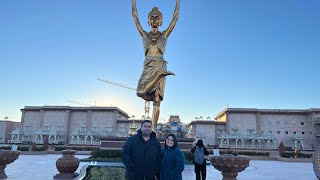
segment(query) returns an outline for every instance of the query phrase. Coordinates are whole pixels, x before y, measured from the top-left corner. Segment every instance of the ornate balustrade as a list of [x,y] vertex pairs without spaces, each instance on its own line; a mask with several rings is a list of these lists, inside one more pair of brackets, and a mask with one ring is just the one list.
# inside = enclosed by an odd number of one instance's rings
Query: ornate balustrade
[[94,142],[89,141],[85,142],[86,141],[70,141],[69,144],[73,144],[86,145],[100,145],[101,144],[99,140],[99,142],[93,141]]

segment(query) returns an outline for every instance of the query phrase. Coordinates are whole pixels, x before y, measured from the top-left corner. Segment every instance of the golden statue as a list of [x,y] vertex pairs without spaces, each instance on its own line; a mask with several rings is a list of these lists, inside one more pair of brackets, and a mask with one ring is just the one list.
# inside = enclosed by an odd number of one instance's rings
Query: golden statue
[[180,0],[176,0],[176,3],[173,18],[168,28],[162,32],[159,31],[159,28],[162,24],[162,14],[156,6],[152,10],[148,15],[148,23],[151,28],[151,32],[146,32],[142,27],[139,21],[138,16],[136,5],[136,0],[132,0],[132,15],[137,28],[142,38],[144,48],[144,52],[145,58],[143,71],[139,80],[137,90],[137,95],[147,101],[153,101],[153,110],[152,119],[153,129],[155,130],[159,118],[160,108],[160,104],[164,97],[165,79],[166,75],[176,75],[168,70],[167,72],[166,62],[164,58],[165,49],[168,38],[175,26],[178,19],[179,12],[179,8]]

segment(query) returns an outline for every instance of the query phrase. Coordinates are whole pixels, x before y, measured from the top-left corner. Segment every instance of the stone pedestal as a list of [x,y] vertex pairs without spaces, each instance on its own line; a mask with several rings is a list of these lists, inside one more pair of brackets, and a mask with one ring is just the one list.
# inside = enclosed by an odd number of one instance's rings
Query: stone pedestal
[[18,151],[13,151],[1,150],[0,153],[0,179],[3,178],[7,178],[7,176],[5,172],[5,169],[7,165],[13,162],[17,159],[18,159],[20,152]]
[[214,166],[217,170],[221,171],[222,176],[223,174],[223,179],[221,180],[237,180],[238,171],[239,172],[240,172],[244,170],[249,166],[250,158],[251,157],[245,156],[240,156],[242,155],[237,156],[231,155],[233,154],[227,154],[229,155],[217,156],[209,156],[210,161],[212,166]]
[[55,179],[71,179],[77,176],[79,174],[75,173],[75,172],[79,166],[80,162],[80,160],[73,155],[77,152],[74,150],[67,149],[69,150],[64,150],[62,151],[63,155],[63,157],[59,158],[56,162],[56,167],[60,173],[55,175],[54,178]]

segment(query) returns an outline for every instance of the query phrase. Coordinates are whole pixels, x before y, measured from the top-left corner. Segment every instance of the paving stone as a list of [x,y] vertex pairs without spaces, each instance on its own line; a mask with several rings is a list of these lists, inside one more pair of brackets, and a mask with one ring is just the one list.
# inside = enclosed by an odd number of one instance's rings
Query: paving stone
[[[311,162],[301,163],[293,162],[271,161],[256,160],[252,160],[249,167],[244,171],[239,173],[238,180],[289,180],[293,179],[302,180],[317,180],[317,179],[313,171],[313,166]],[[55,166],[55,163],[58,158],[62,157],[62,155],[55,155],[52,154],[48,155],[20,155],[18,159],[14,163],[7,165],[6,172],[8,176],[7,180],[52,180],[54,175],[58,173],[58,172]],[[222,178],[220,171],[216,170],[211,165],[207,165],[207,180],[221,180]],[[195,180],[194,166],[189,164],[185,165],[185,169],[183,173],[183,180]],[[79,172],[82,166],[89,164],[88,162],[81,162],[79,167],[76,172]],[[89,155],[76,155],[76,157],[80,159],[89,157]]]

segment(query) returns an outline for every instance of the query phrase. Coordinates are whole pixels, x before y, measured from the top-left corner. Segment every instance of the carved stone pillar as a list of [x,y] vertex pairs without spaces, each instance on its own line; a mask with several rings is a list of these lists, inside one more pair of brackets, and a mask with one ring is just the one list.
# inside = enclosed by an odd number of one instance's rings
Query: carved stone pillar
[[64,134],[64,138],[66,146],[67,145],[69,145],[69,141],[68,137],[69,133],[70,120],[69,116],[70,118],[70,112],[71,112],[70,110],[66,110],[65,113],[65,125],[64,130],[65,128]]

